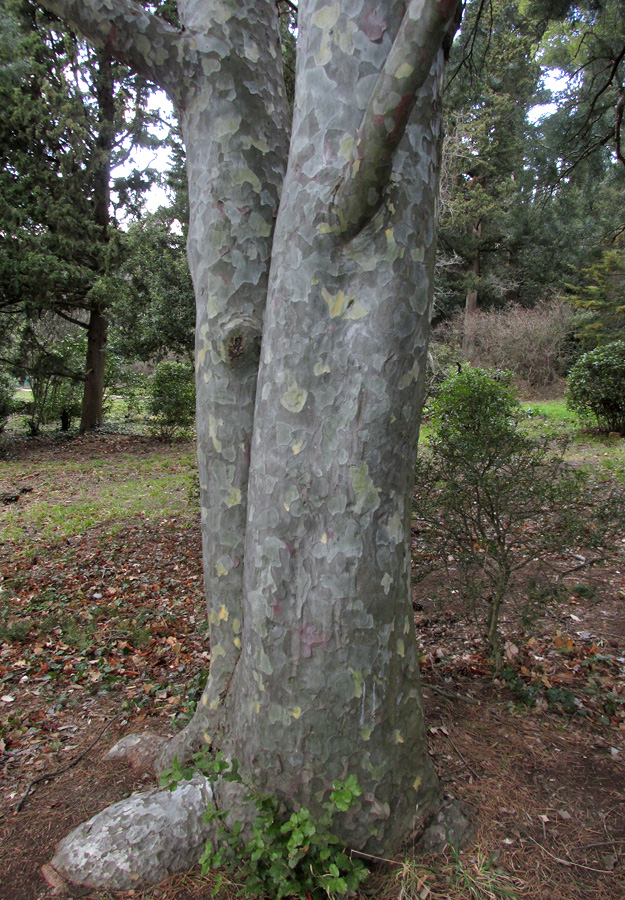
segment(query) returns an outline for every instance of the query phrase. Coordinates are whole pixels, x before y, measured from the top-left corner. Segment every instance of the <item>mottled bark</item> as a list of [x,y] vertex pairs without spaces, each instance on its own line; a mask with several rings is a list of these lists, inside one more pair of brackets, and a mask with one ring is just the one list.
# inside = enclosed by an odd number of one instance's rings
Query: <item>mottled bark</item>
[[219,707],[240,652],[247,487],[256,384],[274,225],[287,160],[289,111],[284,88],[276,8],[272,0],[249,0],[235,4],[219,0],[179,3],[179,15],[185,31],[179,32],[127,0],[79,2],[44,1],[43,5],[62,16],[95,43],[106,48],[167,90],[177,107],[186,147],[190,213],[187,256],[196,294],[197,430],[205,581],[211,650],[211,673],[200,706],[202,711],[161,756],[163,766],[175,756],[186,757],[201,744],[211,714],[219,715]]
[[458,3],[410,2],[407,15],[402,0],[306,0],[300,6],[296,97],[287,175],[287,115],[273,0],[180,0],[180,35],[123,0],[44,0],[48,9],[71,8],[71,23],[163,85],[177,103],[186,144],[190,193],[189,261],[197,297],[198,440],[206,586],[211,637],[211,674],[192,724],[161,758],[188,753],[201,739],[236,756],[253,781],[292,804],[316,806],[333,778],[356,774],[365,794],[342,825],[349,844],[388,854],[437,803],[438,783],[426,749],[410,592],[410,507],[431,304],[440,145],[441,42]]
[[368,2],[355,20],[321,3],[308,3],[300,34],[301,55],[289,164],[275,237],[253,442],[246,549],[243,651],[232,684],[225,742],[265,788],[297,802],[313,804],[333,779],[355,773],[366,794],[345,830],[351,842],[375,852],[390,852],[431,807],[437,796],[437,780],[426,751],[410,590],[410,502],[431,302],[440,139],[440,58],[420,93],[404,136],[396,150],[386,201],[365,230],[347,243],[329,211],[334,188],[350,158],[357,129],[401,15],[401,3],[388,7],[383,38],[371,41],[361,27],[380,7]]
[[[210,26],[210,36],[204,35],[203,75],[197,75],[184,98],[181,120],[187,153],[190,213],[188,258],[195,289],[197,311],[196,330],[197,439],[201,498],[204,567],[211,649],[211,669],[198,716],[161,756],[163,765],[176,754],[186,756],[212,728],[241,650],[244,556],[249,462],[254,418],[254,404],[274,225],[287,158],[289,113],[283,83],[276,10],[273,0],[238,0],[235,12],[225,12],[222,4],[196,3],[180,10],[187,29]],[[209,23],[198,18],[201,14],[218,16]]]
[[[374,214],[384,199],[384,191],[393,168],[394,151],[401,141],[420,89],[426,80],[444,39],[453,23],[452,15],[457,4],[455,0],[442,0],[437,4],[427,0],[409,0],[393,43],[385,58],[382,69],[369,98],[341,181],[336,190],[333,201],[333,210],[339,222],[341,232],[346,236],[354,236]],[[375,22],[383,22],[378,18],[379,6],[364,14],[370,17],[369,34],[374,41],[378,40]]]

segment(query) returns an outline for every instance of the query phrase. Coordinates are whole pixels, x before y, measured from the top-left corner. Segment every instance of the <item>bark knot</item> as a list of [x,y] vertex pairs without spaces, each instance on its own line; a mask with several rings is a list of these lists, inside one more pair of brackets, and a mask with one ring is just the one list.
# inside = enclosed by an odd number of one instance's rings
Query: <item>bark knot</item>
[[237,317],[237,319],[229,324],[225,330],[225,334],[222,342],[221,355],[224,363],[233,369],[240,369],[257,366],[259,360],[262,336],[261,329],[258,323],[250,317]]

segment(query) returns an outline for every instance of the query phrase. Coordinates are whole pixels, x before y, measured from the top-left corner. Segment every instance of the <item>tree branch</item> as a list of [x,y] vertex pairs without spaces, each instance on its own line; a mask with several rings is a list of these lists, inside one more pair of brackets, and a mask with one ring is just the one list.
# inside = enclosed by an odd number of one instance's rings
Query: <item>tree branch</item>
[[180,85],[182,80],[179,76],[180,43],[183,39],[179,31],[132,0],[40,0],[41,6],[56,15],[95,45],[103,49],[113,57],[156,84],[166,91],[176,104],[180,99]]
[[354,237],[372,217],[380,206],[383,191],[391,174],[393,154],[404,133],[417,96],[428,75],[444,38],[454,19],[459,0],[410,0],[399,30],[373,91],[359,128],[351,158],[342,181],[335,190],[332,211],[338,218],[341,232],[348,237]]
[[[68,322],[72,324],[80,327],[84,329],[88,329],[88,323],[79,320],[74,318],[58,308],[54,310],[56,315]],[[79,308],[85,308],[83,307],[76,307]]]
[[[601,97],[615,81],[618,70],[621,63],[625,57],[625,45],[615,59],[611,60],[606,60],[602,71],[593,75],[591,79],[590,90],[592,97],[591,103],[587,114],[583,122],[569,140],[572,141],[578,138],[583,139],[584,134],[590,131],[593,121],[599,119],[602,113],[609,109],[610,103],[605,107],[599,109],[599,116],[594,115],[597,109],[598,102]],[[594,83],[608,68],[610,70],[606,80],[598,90],[594,90]],[[584,66],[581,66],[574,74],[575,78],[583,71]],[[584,65],[590,65],[596,63],[598,59],[592,59]]]
[[615,127],[615,147],[617,160],[623,165],[625,166],[625,156],[623,153],[621,142],[621,133],[625,108],[625,87],[621,86],[618,101],[616,106]]

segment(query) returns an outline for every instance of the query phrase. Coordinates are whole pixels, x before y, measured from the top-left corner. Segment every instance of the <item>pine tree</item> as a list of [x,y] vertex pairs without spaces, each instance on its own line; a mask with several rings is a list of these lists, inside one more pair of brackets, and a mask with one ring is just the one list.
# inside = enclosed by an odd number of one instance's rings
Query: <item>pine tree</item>
[[518,279],[516,265],[519,248],[523,241],[518,222],[519,208],[523,202],[524,164],[530,132],[528,112],[537,91],[540,71],[533,55],[533,38],[515,0],[498,0],[490,6],[490,18],[482,14],[482,5],[474,2],[468,6],[463,21],[463,35],[453,48],[445,97],[447,126],[444,198],[439,234],[442,249],[461,262],[446,271],[447,290],[463,297],[467,317],[477,308],[478,300],[499,303],[518,298]]
[[[27,2],[2,0],[0,19],[4,64],[0,72],[0,100],[4,112],[0,128],[0,312],[6,322],[15,317],[22,323],[22,339],[28,344],[37,343],[35,321],[47,311],[87,333],[87,354],[83,373],[73,373],[84,379],[81,431],[101,425],[110,280],[120,258],[120,236],[111,215],[111,169],[129,154],[129,145],[152,142],[147,132],[153,118],[146,110],[147,82],[133,74],[103,50],[93,50],[71,33],[62,31],[54,18]],[[133,172],[134,194],[149,183]],[[13,362],[26,358],[23,350]],[[128,192],[128,184],[117,187]]]

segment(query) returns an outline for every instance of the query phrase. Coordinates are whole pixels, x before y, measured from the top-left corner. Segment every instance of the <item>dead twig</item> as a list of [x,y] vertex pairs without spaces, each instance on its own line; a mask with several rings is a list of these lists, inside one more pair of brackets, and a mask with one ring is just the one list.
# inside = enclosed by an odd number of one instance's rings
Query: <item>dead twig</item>
[[539,849],[545,853],[555,861],[567,867],[574,867],[597,873],[610,875],[614,873],[612,870],[597,868],[574,862],[569,859],[563,859],[556,856],[544,847],[530,835],[528,835],[529,838]]
[[442,696],[452,700],[460,700],[470,705],[479,706],[481,705],[481,701],[475,699],[459,693],[448,691],[430,684],[425,684],[424,687]]
[[364,858],[369,859],[374,861],[383,862],[390,865],[400,866],[404,864],[396,860],[392,860],[385,857],[376,856],[365,852],[353,849],[349,849],[350,856],[355,855]]
[[43,781],[51,779],[67,771],[73,767],[85,757],[93,748],[98,742],[112,723],[119,717],[115,716],[113,719],[109,720],[94,740],[81,754],[68,764],[54,771],[41,775],[30,781],[26,789],[15,810],[15,814],[20,812],[32,788],[37,784]]
[[448,740],[454,750],[464,764],[477,780],[479,778],[478,774],[468,761],[466,759],[453,740],[446,730],[442,732]]

